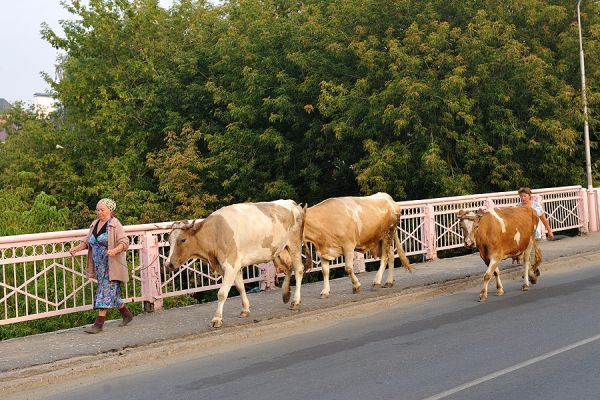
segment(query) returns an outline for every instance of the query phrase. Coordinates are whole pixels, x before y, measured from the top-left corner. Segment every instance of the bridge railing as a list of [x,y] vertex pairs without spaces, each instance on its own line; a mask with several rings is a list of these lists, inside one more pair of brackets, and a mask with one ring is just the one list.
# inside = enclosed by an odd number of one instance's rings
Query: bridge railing
[[[68,250],[84,238],[88,231],[83,229],[69,231],[0,237],[0,325],[60,315],[92,309],[96,282],[86,277],[87,251],[71,256]],[[122,296],[125,302],[143,302],[147,310],[161,308],[163,298],[218,289],[222,278],[212,275],[208,264],[200,260],[191,260],[174,273],[167,272],[164,266],[169,250],[168,237],[171,223],[125,226],[130,242],[127,257],[131,279],[122,289]],[[401,202],[403,213],[398,229],[404,251],[409,256],[421,256],[426,260],[435,259],[440,251],[461,247],[463,243],[455,214],[459,210],[515,205],[520,200],[514,191],[508,192]],[[589,205],[599,194],[597,189],[591,195],[579,186],[534,190],[534,199],[542,204],[554,232],[576,229],[586,233],[590,225]],[[243,271],[245,283],[264,288],[273,284],[276,274],[268,264],[246,266]],[[317,254],[311,249],[312,271],[319,271],[319,259]],[[330,265],[337,268],[343,265],[343,256]],[[367,254],[366,261],[377,260],[373,255]],[[597,218],[599,211],[592,218]]]

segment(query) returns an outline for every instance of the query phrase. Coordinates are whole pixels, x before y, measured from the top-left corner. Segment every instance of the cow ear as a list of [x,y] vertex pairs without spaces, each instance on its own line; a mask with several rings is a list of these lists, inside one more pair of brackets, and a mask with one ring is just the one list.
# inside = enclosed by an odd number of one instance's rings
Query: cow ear
[[466,213],[464,209],[460,209],[459,211],[455,213],[456,218],[461,219]]
[[191,235],[192,234],[195,234],[200,228],[202,225],[204,220],[196,221],[195,219],[192,223],[190,230]]
[[488,210],[484,208],[479,208],[476,213],[477,216],[482,216],[488,212]]

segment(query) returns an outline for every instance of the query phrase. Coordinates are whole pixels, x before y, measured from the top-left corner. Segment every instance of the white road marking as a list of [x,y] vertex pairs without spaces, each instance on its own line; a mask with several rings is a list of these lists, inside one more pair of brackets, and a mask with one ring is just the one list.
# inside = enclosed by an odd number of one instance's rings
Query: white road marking
[[576,348],[598,340],[600,339],[600,334],[577,342],[547,353],[507,368],[501,370],[464,384],[455,387],[430,397],[426,398],[422,400],[439,400],[464,390],[507,374],[531,365]]

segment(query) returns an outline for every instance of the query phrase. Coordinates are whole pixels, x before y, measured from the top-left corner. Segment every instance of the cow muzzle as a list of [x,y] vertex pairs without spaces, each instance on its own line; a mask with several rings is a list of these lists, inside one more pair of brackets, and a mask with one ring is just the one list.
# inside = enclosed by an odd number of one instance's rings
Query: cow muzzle
[[167,272],[173,272],[176,268],[173,263],[169,260],[164,265],[165,268]]

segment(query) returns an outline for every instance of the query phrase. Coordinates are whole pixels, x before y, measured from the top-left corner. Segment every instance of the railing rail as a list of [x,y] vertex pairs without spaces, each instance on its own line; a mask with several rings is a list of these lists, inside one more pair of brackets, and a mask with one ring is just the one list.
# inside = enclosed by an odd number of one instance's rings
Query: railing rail
[[[85,276],[87,252],[83,251],[72,257],[67,251],[86,236],[88,229],[0,237],[0,325],[42,318],[92,309],[96,282]],[[212,275],[208,264],[200,260],[191,260],[174,273],[168,273],[164,266],[169,250],[168,236],[172,222],[155,224],[132,225],[124,227],[131,243],[126,255],[132,277],[121,291],[125,302],[143,302],[146,310],[161,308],[163,298],[212,290],[219,288],[221,278]],[[455,215],[458,210],[508,206],[513,206],[520,201],[515,191],[399,202],[404,212],[397,230],[407,256],[421,256],[426,260],[436,259],[439,252],[464,246]],[[534,190],[534,200],[542,204],[554,232],[578,228],[584,234],[590,229],[596,231],[600,225],[600,189],[588,191],[579,186]],[[245,284],[255,283],[262,288],[271,285],[276,275],[268,264],[246,266],[243,271]],[[311,247],[312,271],[319,271],[319,257]],[[331,266],[338,267],[343,265],[343,257],[339,257]],[[368,253],[364,259],[368,262],[377,259]]]

